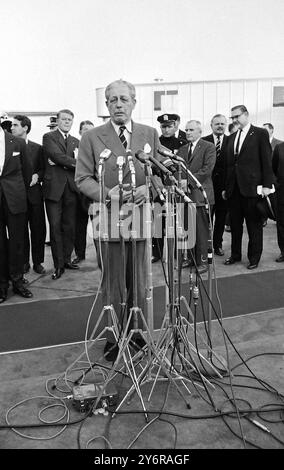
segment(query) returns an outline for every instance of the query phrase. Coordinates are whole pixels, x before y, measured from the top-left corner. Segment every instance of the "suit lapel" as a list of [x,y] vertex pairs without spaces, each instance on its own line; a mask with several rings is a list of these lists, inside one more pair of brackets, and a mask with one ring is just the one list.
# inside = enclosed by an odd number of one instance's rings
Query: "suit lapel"
[[57,141],[60,146],[61,144],[61,146],[64,151],[64,153],[66,152],[66,148],[64,139],[60,131],[58,129],[55,131],[53,131]]
[[250,139],[254,134],[254,127],[251,125],[244,140],[241,148],[239,154],[241,155],[244,150],[245,150]]
[[192,153],[191,157],[188,162],[188,164],[190,164],[196,156],[198,152],[201,147],[200,139],[194,148],[193,152]]
[[13,138],[11,137],[9,137],[8,133],[5,132],[5,158],[2,174],[9,159],[12,158],[12,157],[14,145],[13,144]]

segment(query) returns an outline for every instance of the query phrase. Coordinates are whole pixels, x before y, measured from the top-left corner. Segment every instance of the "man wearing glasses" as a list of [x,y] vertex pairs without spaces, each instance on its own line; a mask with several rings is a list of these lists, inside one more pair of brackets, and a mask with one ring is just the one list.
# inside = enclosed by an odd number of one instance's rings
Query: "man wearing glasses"
[[225,189],[222,196],[228,201],[228,206],[230,214],[231,236],[231,256],[225,260],[225,264],[230,265],[241,260],[242,254],[241,250],[242,246],[243,222],[245,219],[248,235],[248,247],[247,254],[249,263],[246,267],[251,270],[257,268],[262,253],[263,245],[263,229],[262,216],[258,211],[256,205],[260,196],[267,196],[271,191],[273,179],[273,175],[271,163],[271,147],[269,141],[268,134],[265,129],[253,126],[249,121],[249,114],[247,108],[243,105],[239,105],[231,108],[231,120],[239,126],[238,131],[230,136],[227,147],[225,166]]

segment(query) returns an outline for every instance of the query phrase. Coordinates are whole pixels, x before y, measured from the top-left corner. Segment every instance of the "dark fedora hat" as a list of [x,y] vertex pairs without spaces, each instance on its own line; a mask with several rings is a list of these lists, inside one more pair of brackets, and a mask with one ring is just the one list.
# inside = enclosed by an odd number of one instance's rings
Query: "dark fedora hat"
[[276,214],[275,207],[276,203],[275,198],[275,193],[273,193],[268,196],[264,197],[260,197],[256,204],[257,209],[262,217],[266,219],[276,220]]

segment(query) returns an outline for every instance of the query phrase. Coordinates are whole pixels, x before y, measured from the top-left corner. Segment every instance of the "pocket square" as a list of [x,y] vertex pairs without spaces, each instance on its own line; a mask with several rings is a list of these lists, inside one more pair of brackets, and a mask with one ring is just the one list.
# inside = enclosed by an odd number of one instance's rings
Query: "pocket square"
[[20,155],[20,152],[14,151],[13,154],[13,156],[17,156]]

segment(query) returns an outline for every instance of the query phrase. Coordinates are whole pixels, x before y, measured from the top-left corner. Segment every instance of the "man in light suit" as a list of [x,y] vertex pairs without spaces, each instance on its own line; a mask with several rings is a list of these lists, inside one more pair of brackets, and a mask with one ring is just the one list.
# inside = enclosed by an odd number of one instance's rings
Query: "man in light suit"
[[[119,176],[118,156],[124,161],[123,178],[124,189],[123,194],[123,203],[132,201],[131,185],[131,174],[126,151],[131,149],[136,176],[136,190],[134,198],[135,205],[134,209],[138,207],[138,212],[143,209],[146,193],[144,165],[135,156],[136,152],[143,149],[156,158],[159,139],[157,131],[151,127],[133,122],[131,116],[136,103],[135,88],[131,83],[121,80],[117,80],[107,86],[105,91],[106,103],[111,119],[105,124],[88,131],[81,137],[75,179],[80,191],[97,204],[100,200],[100,186],[98,180],[98,173],[100,158],[104,151],[109,150],[108,157],[104,162],[104,196],[110,207],[108,211],[110,228],[114,229],[115,234],[109,232],[108,257],[106,255],[104,245],[95,240],[98,254],[102,254],[98,261],[104,272],[102,288],[103,305],[112,304],[122,326],[125,310],[124,303],[127,302],[126,309],[129,310],[133,305],[133,268],[132,263],[133,245],[125,236],[125,259],[123,257],[119,235],[116,231],[117,221],[112,219],[118,212],[119,184]],[[137,293],[137,302],[145,316],[144,306],[146,279],[145,257],[146,253],[146,245],[145,236],[139,232],[136,241]],[[109,361],[115,360],[118,350],[113,337],[108,337],[104,350],[105,358]],[[135,340],[138,345],[141,338],[138,336]],[[109,275],[109,290],[106,284]],[[112,210],[113,206],[116,210]]]
[[222,194],[224,183],[225,157],[225,152],[228,138],[225,134],[227,123],[226,116],[220,114],[214,115],[211,120],[211,124],[212,134],[201,138],[204,140],[213,143],[216,148],[216,162],[212,173],[212,177],[214,192],[215,203],[212,212],[212,221],[215,217],[214,223],[213,238],[213,245],[214,253],[219,256],[223,256],[224,252],[222,248],[223,236],[225,225],[227,210],[227,202],[223,199]]
[[251,270],[257,268],[263,249],[263,222],[261,214],[257,209],[258,198],[262,195],[267,196],[271,191],[273,180],[273,175],[271,163],[271,147],[267,131],[264,129],[251,125],[249,121],[249,114],[247,108],[243,105],[239,105],[231,108],[231,119],[239,125],[238,131],[229,137],[226,154],[225,169],[225,185],[223,197],[227,199],[230,214],[231,236],[231,256],[224,262],[227,266],[241,260],[242,254],[242,245],[243,225],[244,219],[246,223],[249,241],[247,254],[249,262],[247,268]]
[[71,255],[74,247],[75,235],[76,207],[77,203],[78,189],[75,183],[74,178],[79,141],[70,134],[74,116],[73,112],[67,109],[64,109],[58,112],[57,121],[58,128],[54,131],[47,133],[43,136],[43,147],[45,162],[45,173],[43,183],[43,193],[45,200],[47,214],[50,228],[51,248],[55,271],[52,275],[52,279],[56,280],[60,278],[66,269],[78,270],[79,266],[71,261]]
[[32,176],[32,169],[27,158],[26,151],[26,145],[24,141],[15,137],[3,130],[0,125],[0,303],[4,302],[7,298],[9,283],[10,279],[13,286],[13,292],[25,298],[32,298],[32,293],[24,286],[23,271],[24,260],[23,259],[24,235],[26,221],[27,201],[27,193],[26,189],[30,184]]
[[[214,192],[212,180],[212,173],[216,160],[216,152],[214,144],[201,139],[202,130],[201,123],[197,120],[192,120],[187,123],[185,128],[188,144],[181,147],[178,151],[178,155],[184,159],[187,167],[194,176],[196,177],[203,187],[206,193],[209,205],[213,207],[214,201]],[[192,201],[196,203],[196,241],[194,258],[200,274],[208,269],[207,263],[208,253],[209,225],[209,219],[205,209],[205,202],[202,192],[197,187],[191,187],[188,183],[189,196]],[[184,267],[187,265],[184,262]]]
[[12,134],[16,137],[24,139],[27,145],[26,146],[27,155],[33,170],[32,180],[27,191],[27,199],[28,206],[24,245],[24,273],[28,272],[30,268],[30,245],[32,254],[33,266],[33,270],[39,274],[44,274],[45,270],[41,263],[44,261],[44,255],[46,231],[44,205],[41,182],[42,182],[44,173],[44,163],[42,146],[28,139],[28,135],[31,129],[31,121],[26,115],[15,115],[12,124]]

